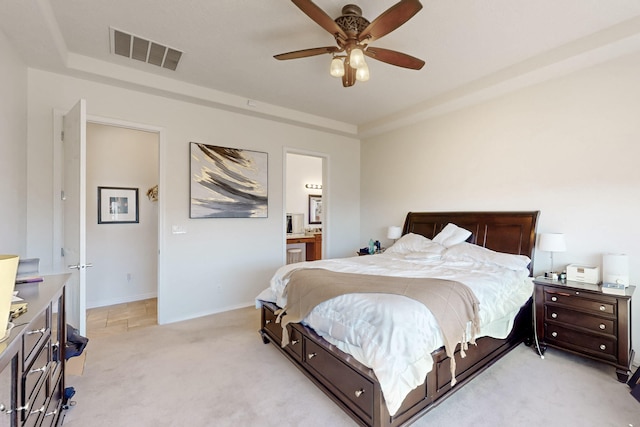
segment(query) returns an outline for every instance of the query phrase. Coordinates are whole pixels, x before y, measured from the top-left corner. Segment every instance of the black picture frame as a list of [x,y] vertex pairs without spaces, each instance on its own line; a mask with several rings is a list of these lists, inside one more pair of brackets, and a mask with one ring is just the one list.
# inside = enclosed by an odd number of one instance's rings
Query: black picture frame
[[322,224],[322,195],[309,195],[308,204],[309,202],[309,224]]
[[100,186],[98,189],[98,198],[97,202],[98,212],[98,224],[116,224],[139,223],[139,193],[138,188],[118,187],[108,187]]

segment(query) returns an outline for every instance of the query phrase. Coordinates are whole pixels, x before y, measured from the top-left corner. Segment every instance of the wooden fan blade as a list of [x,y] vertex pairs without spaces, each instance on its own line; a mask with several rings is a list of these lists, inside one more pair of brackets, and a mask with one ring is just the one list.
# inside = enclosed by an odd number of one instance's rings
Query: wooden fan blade
[[323,47],[313,48],[295,51],[274,55],[274,59],[283,60],[295,59],[313,56],[329,53],[334,53],[340,50],[337,46],[329,46],[327,47]]
[[371,58],[393,65],[411,69],[420,70],[425,65],[425,61],[421,60],[410,55],[395,51],[392,50],[369,46],[364,52],[365,55]]
[[384,12],[368,25],[358,36],[359,41],[369,43],[395,30],[406,22],[422,9],[422,4],[417,0],[401,0]]
[[350,65],[349,57],[347,56],[344,60],[344,68],[345,72],[342,78],[343,86],[348,87],[353,86],[356,82],[356,69],[352,68]]
[[310,0],[292,0],[293,3],[315,22],[335,37],[340,36],[344,41],[348,38],[345,32],[338,26],[334,20],[330,17],[320,8]]

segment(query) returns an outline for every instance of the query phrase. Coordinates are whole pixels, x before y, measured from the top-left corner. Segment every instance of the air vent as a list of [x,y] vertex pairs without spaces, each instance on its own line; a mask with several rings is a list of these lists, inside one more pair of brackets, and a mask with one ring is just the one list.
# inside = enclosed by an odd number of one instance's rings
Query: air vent
[[175,71],[182,54],[181,51],[168,47],[156,42],[148,40],[132,34],[127,33],[110,27],[111,45],[111,49],[112,53],[151,64]]

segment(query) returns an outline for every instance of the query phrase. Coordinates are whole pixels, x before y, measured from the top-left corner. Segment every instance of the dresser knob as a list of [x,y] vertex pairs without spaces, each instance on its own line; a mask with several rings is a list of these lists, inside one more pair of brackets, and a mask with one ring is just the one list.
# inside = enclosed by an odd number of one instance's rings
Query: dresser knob
[[557,301],[557,297],[555,296],[554,295],[551,299],[551,301],[556,302]]
[[295,345],[300,342],[299,341],[299,340],[292,340],[291,343],[291,345]]
[[556,332],[551,332],[553,333],[551,334],[553,338],[554,336],[554,338],[558,336],[558,333]]
[[317,356],[317,354],[315,353],[309,353],[307,357],[309,359],[311,359]]
[[600,311],[605,311],[606,309],[607,308],[603,305],[602,305],[599,307]]
[[580,293],[581,292],[577,291],[576,290],[575,295],[580,295]]
[[265,325],[267,325],[271,323],[273,321],[269,320],[266,320],[265,323]]
[[600,324],[599,327],[602,331],[603,330],[607,327],[603,324]]
[[552,312],[551,317],[555,319],[556,317],[557,319],[557,313],[553,313]]
[[46,328],[44,327],[43,328],[36,330],[28,331],[27,330],[26,335],[38,334],[42,334],[43,336],[46,331]]
[[600,349],[604,351],[605,349],[606,351],[606,345],[602,344],[600,345]]
[[366,392],[365,391],[364,389],[359,389],[360,390],[356,390],[354,393],[356,397],[359,397]]

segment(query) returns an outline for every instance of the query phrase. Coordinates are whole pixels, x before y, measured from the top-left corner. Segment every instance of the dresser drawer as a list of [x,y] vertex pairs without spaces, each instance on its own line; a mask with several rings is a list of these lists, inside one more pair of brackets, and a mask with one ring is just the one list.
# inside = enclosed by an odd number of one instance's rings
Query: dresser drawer
[[547,324],[545,327],[545,340],[552,344],[576,351],[587,353],[596,357],[615,361],[617,357],[617,341],[615,337],[609,336],[602,336],[580,332],[554,324]]
[[617,303],[615,298],[599,298],[598,300],[586,298],[575,294],[575,293],[556,291],[552,289],[545,289],[544,295],[545,303],[547,304],[562,305],[568,307],[572,307],[586,311],[614,316],[617,312],[616,309]]
[[42,347],[32,364],[26,368],[22,376],[24,401],[30,401],[35,393],[36,387],[47,374],[50,367],[50,353],[49,349],[50,343],[48,343]]
[[361,411],[366,418],[371,419],[373,416],[373,383],[343,363],[334,363],[336,358],[318,344],[311,340],[305,338],[305,346],[304,363],[311,367],[316,372],[327,381],[325,385],[330,386],[349,400]]
[[613,335],[616,333],[616,321],[610,318],[604,318],[556,306],[545,306],[545,320],[548,321],[566,324],[586,329],[591,331]]
[[28,366],[30,361],[35,355],[40,345],[49,337],[50,329],[49,315],[50,313],[49,308],[47,308],[33,320],[25,331],[23,337],[23,352],[24,366]]
[[296,358],[300,361],[302,360],[303,348],[303,341],[302,334],[295,328],[289,325],[287,327],[288,329],[290,341],[286,348],[290,350],[294,354]]
[[39,389],[38,393],[32,400],[28,401],[28,408],[23,412],[24,422],[23,427],[28,427],[39,426],[40,424],[39,422],[41,418],[46,410],[47,396],[47,384],[43,383]]
[[280,323],[276,323],[277,317],[271,307],[264,305],[262,309],[264,328],[272,338],[274,338],[279,344],[282,340],[282,328]]

